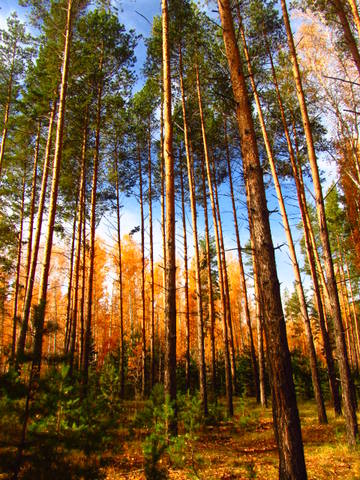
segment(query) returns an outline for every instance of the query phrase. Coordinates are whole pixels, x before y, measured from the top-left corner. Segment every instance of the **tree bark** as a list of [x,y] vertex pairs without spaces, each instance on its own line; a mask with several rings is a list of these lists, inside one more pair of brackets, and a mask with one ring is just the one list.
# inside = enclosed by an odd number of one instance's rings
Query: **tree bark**
[[69,355],[70,353],[69,366],[70,364],[69,374],[72,375],[74,364],[75,351],[76,345],[77,329],[79,289],[80,266],[83,224],[86,220],[84,215],[85,193],[85,185],[86,181],[85,174],[85,167],[88,138],[88,116],[86,111],[84,123],[83,139],[82,144],[79,189],[79,197],[77,213],[77,235],[75,251],[75,256],[74,275],[75,279],[74,292],[74,296],[71,314],[71,331],[70,348]]
[[200,265],[200,256],[198,238],[197,215],[194,177],[193,166],[193,160],[190,147],[189,129],[187,120],[186,103],[183,79],[181,44],[179,48],[180,85],[182,100],[183,123],[184,129],[184,139],[187,163],[187,169],[190,199],[190,204],[192,219],[193,239],[195,254],[196,296],[197,306],[197,332],[198,354],[199,381],[200,387],[200,394],[205,415],[208,413],[206,379],[206,370],[204,344],[203,308],[201,295],[202,289],[202,285]]
[[201,90],[198,67],[196,64],[196,83],[201,126],[203,148],[204,152],[207,180],[209,189],[214,227],[217,256],[217,260],[219,275],[221,301],[223,312],[222,311],[225,358],[225,366],[227,407],[229,416],[233,416],[233,399],[232,376],[232,367],[230,357],[229,337],[228,333],[227,308],[225,293],[224,270],[222,265],[220,241],[218,221],[216,213],[216,206],[210,166],[209,152],[205,128],[202,104]]
[[116,186],[115,184],[116,192],[116,206],[117,228],[117,243],[118,251],[119,273],[119,305],[120,327],[120,394],[121,398],[125,398],[125,362],[124,339],[124,326],[123,303],[123,285],[122,262],[122,252],[121,229],[120,206],[119,180],[118,161],[118,154],[116,149],[115,156],[115,176]]
[[217,388],[216,363],[215,331],[215,324],[216,320],[215,315],[214,295],[212,275],[211,267],[210,246],[209,226],[208,215],[207,196],[204,166],[202,161],[201,164],[202,187],[203,195],[203,206],[204,212],[205,234],[206,252],[207,274],[208,291],[209,301],[208,309],[209,313],[210,330],[211,352],[211,369],[212,387],[214,398],[217,398]]
[[299,417],[293,380],[290,355],[287,341],[285,323],[282,308],[279,284],[276,269],[274,250],[271,235],[263,180],[250,104],[234,29],[232,14],[229,0],[218,0],[218,4],[222,26],[222,31],[229,67],[234,97],[236,104],[236,111],[239,130],[248,205],[250,228],[254,242],[254,248],[259,274],[259,285],[261,289],[265,307],[264,316],[264,327],[266,338],[268,361],[270,370],[273,402],[274,430],[279,449],[280,462],[279,467],[279,479],[307,479]]
[[153,237],[153,222],[152,199],[152,169],[151,146],[151,120],[149,116],[148,137],[148,192],[149,214],[149,232],[150,254],[150,276],[151,282],[150,289],[151,287],[150,304],[150,351],[151,363],[150,370],[150,379],[151,389],[155,383],[155,322],[154,289],[154,260]]
[[317,409],[319,423],[327,423],[327,418],[323,396],[321,387],[316,355],[309,315],[298,262],[289,222],[278,176],[276,169],[275,162],[263,115],[259,97],[256,86],[244,31],[238,2],[237,7],[239,21],[240,31],[251,84],[265,146],[277,197],[288,246],[291,261],[293,269],[297,294],[299,299],[301,315],[303,319],[310,363],[311,374]]
[[73,11],[73,0],[68,0],[66,25],[65,32],[65,40],[62,69],[62,74],[59,101],[58,119],[57,123],[53,169],[52,182],[50,194],[50,199],[47,230],[45,240],[45,245],[42,269],[40,279],[38,304],[34,313],[35,324],[36,326],[35,331],[33,359],[33,365],[36,370],[36,377],[40,372],[41,363],[42,357],[42,343],[44,331],[45,312],[50,262],[53,240],[53,236],[57,202],[58,188],[62,156],[63,138],[63,132],[65,116],[68,71],[69,69]]
[[29,219],[28,235],[27,244],[26,265],[25,270],[26,274],[25,279],[25,292],[27,291],[29,274],[31,259],[32,248],[33,238],[34,218],[35,212],[36,194],[37,174],[37,169],[39,156],[39,152],[41,131],[41,123],[39,120],[38,124],[38,128],[35,145],[32,180]]
[[[355,445],[358,434],[358,426],[355,408],[355,398],[354,387],[350,371],[342,321],[338,294],[332,259],[325,213],[325,209],[319,173],[306,102],[302,86],[300,71],[297,59],[295,46],[293,38],[285,0],[281,0],[284,21],[287,33],[289,47],[293,68],[293,72],[306,140],[309,159],[314,187],[318,220],[323,251],[324,262],[331,305],[330,304],[336,332],[336,345],[341,382],[344,412],[345,417],[348,442],[351,445]],[[359,73],[360,71],[360,60],[359,62]]]
[[341,415],[341,405],[339,393],[338,383],[336,379],[335,368],[330,339],[326,326],[323,305],[320,292],[320,288],[317,275],[313,250],[313,246],[311,242],[310,235],[305,193],[301,179],[301,169],[297,167],[294,149],[292,143],[282,100],[280,93],[277,77],[270,48],[265,37],[266,46],[270,61],[274,83],[287,145],[293,175],[296,187],[299,206],[304,230],[305,244],[314,288],[315,300],[319,318],[319,322],[322,335],[326,361],[329,378],[331,393],[332,393],[335,415]]
[[0,147],[0,177],[1,177],[5,152],[5,148],[8,130],[8,123],[9,119],[12,96],[13,82],[14,71],[15,65],[15,60],[17,48],[17,42],[15,42],[13,47],[9,79],[7,94],[4,114],[4,118],[2,136]]
[[251,322],[245,275],[245,272],[242,257],[242,249],[240,239],[237,217],[234,192],[232,177],[232,171],[231,167],[230,156],[227,133],[227,125],[226,118],[224,118],[224,134],[226,157],[228,170],[230,189],[230,193],[232,205],[234,223],[237,246],[238,257],[240,278],[240,284],[242,293],[243,309],[248,330],[249,336],[251,361],[254,378],[256,397],[258,403],[260,400],[259,373],[254,344]]
[[[146,323],[145,300],[145,251],[144,228],[144,219],[143,196],[143,183],[141,159],[141,152],[139,143],[137,147],[138,153],[138,164],[139,186],[140,217],[141,225],[140,224],[141,246],[141,332],[142,338],[141,371],[141,392],[142,398],[145,398],[146,390],[146,378],[147,380],[146,371]],[[136,142],[139,142],[139,138]]]
[[184,186],[182,166],[182,160],[180,157],[180,181],[181,193],[182,215],[183,231],[184,253],[184,272],[185,282],[184,286],[185,304],[185,315],[186,337],[185,367],[186,385],[186,390],[189,391],[190,389],[190,322],[189,299],[189,283],[188,260],[188,252],[187,239],[186,220],[185,207],[184,190]]
[[18,246],[16,266],[15,283],[14,295],[13,312],[13,326],[12,333],[11,356],[11,360],[13,361],[15,357],[16,345],[16,339],[18,316],[18,303],[19,299],[20,279],[21,262],[22,254],[23,235],[24,213],[25,196],[26,178],[26,165],[25,163],[24,170],[22,186],[21,204],[20,211],[20,228],[18,236]]
[[[176,272],[175,249],[175,201],[174,178],[173,133],[171,111],[172,96],[171,89],[169,30],[168,7],[167,0],[162,0],[162,54],[164,101],[164,154],[165,176],[166,214],[165,222],[166,244],[165,287],[165,324],[166,336],[165,367],[165,391],[171,401],[175,403],[176,399]],[[174,418],[169,426],[169,430],[176,435],[177,431],[176,412]]]
[[[85,390],[88,382],[88,374],[90,359],[92,336],[92,322],[93,290],[94,265],[95,255],[95,239],[96,219],[97,185],[99,165],[101,117],[102,98],[103,88],[103,81],[100,79],[97,86],[97,102],[96,115],[95,138],[95,145],[93,163],[93,172],[91,196],[90,219],[90,235],[89,258],[89,271],[88,278],[86,322],[84,336],[83,374],[83,383]],[[103,49],[100,54],[99,65],[99,72],[102,72],[103,60]]]
[[43,167],[41,187],[37,215],[34,243],[33,247],[31,249],[31,259],[28,258],[26,285],[21,328],[20,334],[17,347],[16,358],[16,364],[17,368],[23,360],[24,355],[26,338],[30,313],[35,278],[40,242],[42,224],[45,206],[47,186],[50,162],[50,158],[53,134],[53,129],[56,111],[57,102],[54,100],[50,115],[47,140]]

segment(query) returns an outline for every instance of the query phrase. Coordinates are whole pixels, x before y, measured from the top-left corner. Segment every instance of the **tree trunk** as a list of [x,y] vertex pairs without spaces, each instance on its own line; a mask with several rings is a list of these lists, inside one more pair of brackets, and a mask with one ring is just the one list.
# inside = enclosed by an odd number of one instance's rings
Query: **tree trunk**
[[46,198],[47,184],[49,171],[54,121],[56,113],[57,102],[54,100],[50,115],[47,140],[43,167],[41,187],[37,216],[34,243],[33,247],[31,249],[31,259],[28,259],[26,286],[23,310],[21,330],[17,346],[16,361],[17,368],[23,359],[30,312],[37,264],[40,242],[42,224]]
[[11,357],[12,362],[15,358],[16,344],[16,339],[18,316],[18,306],[20,283],[20,274],[22,253],[23,235],[24,213],[25,196],[26,178],[26,165],[25,163],[24,170],[22,186],[21,204],[20,211],[20,228],[18,236],[18,246],[16,266],[15,283],[14,297],[13,312],[13,327],[12,334]]
[[[287,11],[285,0],[281,0],[285,25],[287,33],[289,46],[293,68],[293,72],[303,123],[306,139],[308,155],[312,173],[316,202],[316,208],[317,212],[326,273],[332,313],[336,332],[336,345],[342,389],[343,402],[348,442],[351,445],[355,445],[358,434],[358,426],[355,408],[355,398],[354,387],[350,371],[342,321],[336,282],[333,265],[326,221],[324,202],[314,146],[309,118],[302,85],[300,72],[297,60],[296,52]],[[359,73],[360,71],[360,58],[359,60]]]
[[13,80],[15,64],[15,59],[17,48],[17,42],[15,42],[13,47],[11,65],[10,70],[8,87],[5,107],[4,112],[4,118],[2,136],[0,147],[0,178],[2,173],[4,156],[5,152],[5,148],[8,130],[8,123],[9,119],[12,93],[13,85]]
[[286,237],[293,269],[297,294],[299,299],[301,315],[303,319],[310,363],[311,374],[317,409],[319,423],[327,423],[327,417],[321,387],[316,355],[309,315],[298,262],[289,222],[279,180],[276,169],[275,162],[263,115],[259,97],[256,86],[244,31],[238,2],[237,4],[240,31],[251,84],[265,146],[274,184]]
[[[95,146],[93,162],[93,172],[91,196],[90,219],[90,235],[89,258],[89,271],[88,278],[86,322],[84,336],[83,374],[83,383],[86,389],[88,381],[88,374],[90,359],[92,339],[92,327],[93,283],[94,271],[95,249],[96,210],[97,190],[97,185],[99,165],[100,136],[101,122],[101,111],[102,103],[103,83],[101,79],[97,86],[97,102],[95,136]],[[99,72],[102,72],[103,60],[103,49],[100,54],[99,65]]]
[[264,307],[264,326],[272,388],[274,425],[275,434],[279,449],[280,462],[279,467],[279,479],[307,479],[300,424],[292,373],[291,363],[286,334],[286,330],[281,301],[280,290],[276,269],[274,250],[271,235],[262,172],[260,165],[252,114],[235,33],[229,0],[219,0],[218,3],[226,54],[228,61],[235,102],[240,138],[249,214],[250,229],[254,243],[254,250],[258,268],[259,278],[259,286],[262,292]]
[[211,350],[211,368],[212,386],[214,398],[217,398],[217,388],[216,365],[215,329],[215,322],[216,320],[215,315],[214,296],[212,276],[211,266],[210,247],[209,224],[208,217],[207,196],[204,166],[202,161],[201,164],[202,187],[203,195],[203,206],[204,212],[205,234],[206,252],[207,274],[208,291],[209,301],[208,309],[209,313],[210,332]]
[[232,320],[230,304],[230,293],[228,280],[227,267],[223,234],[221,216],[220,212],[217,188],[216,174],[214,161],[213,157],[211,160],[214,194],[219,233],[221,254],[221,261],[223,270],[224,290],[226,306],[226,312],[227,324],[229,329],[230,339],[229,337],[230,343],[231,364],[232,376],[232,389],[234,396],[236,393],[236,364],[235,353],[234,338]]
[[116,150],[115,155],[115,159],[116,203],[117,229],[117,243],[118,251],[119,273],[119,302],[120,324],[120,394],[121,398],[125,398],[125,362],[124,339],[124,327],[123,304],[123,289],[122,266],[122,253],[121,230],[120,207],[119,179],[118,162],[118,154]]
[[35,325],[34,352],[33,364],[36,370],[36,376],[40,373],[41,362],[42,358],[42,343],[44,331],[45,312],[50,262],[53,240],[53,235],[57,203],[58,188],[62,156],[63,138],[63,132],[65,116],[65,112],[67,88],[67,81],[70,57],[70,51],[72,31],[73,0],[68,0],[64,50],[62,70],[62,75],[59,100],[59,105],[54,157],[52,183],[51,188],[47,230],[45,240],[45,245],[42,269],[40,279],[38,303],[34,312]]
[[190,322],[189,299],[189,284],[188,261],[188,251],[187,240],[186,219],[185,209],[184,190],[184,186],[182,166],[182,160],[180,157],[180,182],[181,192],[182,214],[183,231],[184,249],[184,271],[185,283],[184,287],[185,299],[185,314],[186,336],[185,370],[186,382],[186,390],[189,391],[190,389]]
[[71,310],[73,287],[74,265],[75,243],[76,232],[77,214],[78,206],[79,202],[80,190],[80,185],[79,185],[76,199],[76,203],[74,217],[73,221],[72,238],[70,253],[69,275],[69,279],[67,297],[66,321],[65,332],[64,351],[66,355],[69,351],[70,341],[72,325],[71,318]]
[[151,388],[154,386],[155,382],[155,322],[154,289],[154,265],[153,232],[153,223],[152,200],[152,169],[151,146],[151,120],[149,116],[148,139],[148,192],[149,214],[149,232],[150,254],[150,266],[151,290],[150,303],[151,301],[150,310],[151,313],[150,318],[150,346],[151,366],[150,370],[151,376],[150,380]]
[[[176,401],[176,272],[175,249],[175,201],[174,178],[173,133],[171,111],[172,96],[171,87],[170,53],[169,36],[168,4],[166,0],[162,0],[162,52],[164,100],[164,154],[165,176],[166,212],[165,224],[166,242],[165,287],[165,329],[166,333],[165,368],[165,391],[172,403]],[[169,426],[170,432],[177,434],[177,426],[176,413],[175,411],[174,419]]]
[[193,166],[193,160],[190,148],[189,128],[187,123],[186,104],[185,94],[183,80],[181,44],[179,48],[180,86],[181,90],[185,149],[186,149],[187,169],[189,189],[192,220],[193,238],[195,258],[196,291],[197,311],[197,330],[198,352],[198,359],[200,394],[205,415],[208,413],[206,379],[206,366],[205,361],[204,338],[203,311],[202,300],[201,296],[202,292],[202,286],[200,264],[200,256],[198,240],[197,215],[195,190]]
[[259,373],[255,351],[250,315],[249,305],[247,293],[247,289],[245,276],[245,272],[242,259],[242,249],[240,239],[237,217],[234,192],[233,186],[229,147],[228,142],[226,117],[224,120],[224,135],[226,156],[228,171],[233,214],[234,223],[237,246],[238,258],[239,263],[240,283],[242,293],[243,309],[248,330],[250,343],[250,352],[255,388],[257,402],[261,401],[260,400]]
[[233,414],[233,399],[232,376],[232,367],[230,359],[230,354],[227,319],[227,307],[225,294],[224,271],[222,264],[218,221],[216,213],[216,209],[214,191],[212,181],[212,177],[210,169],[210,163],[208,146],[207,142],[202,105],[201,90],[198,67],[196,64],[196,80],[199,110],[200,116],[203,146],[204,152],[206,171],[211,203],[217,255],[217,260],[219,275],[221,301],[223,312],[223,332],[224,338],[225,360],[226,392],[228,413],[231,417]]
[[[141,240],[141,306],[141,320],[142,342],[141,367],[141,392],[142,398],[145,398],[146,390],[146,323],[145,300],[145,252],[144,229],[144,220],[143,197],[143,181],[142,176],[141,153],[139,143],[138,144],[137,148],[138,152],[138,163],[139,185],[139,192],[140,212],[141,224],[140,228]],[[140,142],[138,138],[137,142]]]
[[26,265],[25,270],[26,274],[25,279],[25,292],[27,291],[30,266],[31,260],[32,247],[33,235],[34,221],[36,198],[37,170],[39,154],[40,139],[41,133],[41,123],[39,120],[37,135],[35,143],[32,180],[30,205],[28,234],[27,245]]
[[88,115],[86,111],[84,123],[83,139],[82,146],[80,171],[79,194],[77,217],[77,235],[75,253],[74,275],[75,279],[74,292],[74,296],[71,314],[71,341],[69,337],[70,345],[70,359],[69,363],[70,367],[69,374],[72,375],[73,370],[76,344],[78,311],[80,266],[83,224],[86,220],[84,213],[85,195],[85,185],[86,181],[85,174],[85,167],[88,138]]
[[320,288],[316,271],[314,254],[310,236],[306,203],[305,192],[299,174],[301,174],[301,169],[297,167],[294,151],[287,122],[278,84],[277,77],[273,62],[271,51],[265,37],[265,41],[271,65],[273,78],[279,106],[291,164],[294,179],[296,187],[298,200],[304,231],[305,242],[314,289],[316,305],[319,317],[319,322],[323,340],[326,361],[329,378],[331,393],[332,393],[335,415],[341,415],[341,405],[339,393],[338,383],[336,379],[335,368],[330,339],[326,326],[322,300],[321,299]]

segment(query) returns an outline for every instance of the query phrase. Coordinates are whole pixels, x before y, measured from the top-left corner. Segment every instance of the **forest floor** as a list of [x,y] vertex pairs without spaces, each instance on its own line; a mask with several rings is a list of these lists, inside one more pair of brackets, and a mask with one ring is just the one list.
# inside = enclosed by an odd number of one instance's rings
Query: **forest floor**
[[[174,480],[196,479],[201,480],[222,480],[249,479],[272,480],[278,479],[278,455],[273,432],[271,408],[261,408],[251,399],[236,399],[235,404],[235,414],[231,421],[223,420],[211,426],[203,426],[190,437],[183,436],[182,425],[180,424],[180,438],[184,438],[184,445],[179,452],[177,467],[167,453],[163,453],[157,463],[158,473],[149,478],[160,480],[167,478]],[[125,401],[121,409],[120,429],[115,431],[107,450],[88,456],[73,450],[63,472],[57,462],[53,464],[60,472],[51,471],[43,464],[40,474],[30,473],[20,477],[27,480],[70,479],[145,480],[144,443],[149,436],[149,430],[135,421],[144,409],[145,402]],[[315,403],[310,401],[299,403],[307,469],[309,480],[360,480],[360,444],[354,449],[347,448],[344,422],[344,418],[335,418],[331,407],[327,406],[329,421],[328,425],[318,425]],[[0,480],[13,478],[1,468],[1,464],[13,464],[16,449],[3,448],[0,441]],[[88,469],[88,473],[77,475],[72,473],[79,469],[84,472]],[[50,461],[44,451],[42,463]],[[33,461],[28,457],[26,462],[29,467]],[[17,439],[19,433],[14,431]],[[0,440],[3,436],[0,430]],[[166,472],[163,477],[161,471]]]
[[[191,478],[195,479],[218,480],[253,479],[270,480],[278,478],[278,456],[272,426],[272,413],[270,408],[263,409],[250,400],[236,405],[235,415],[232,421],[225,421],[215,426],[203,427],[192,447],[192,453],[186,457],[182,468],[168,468],[169,478],[176,480]],[[328,425],[318,425],[314,401],[299,404],[307,469],[309,480],[327,480],[331,479],[352,480],[360,480],[360,448],[349,449],[346,444],[344,418],[335,418],[330,406],[327,410],[329,419]],[[129,438],[125,429],[123,435],[121,453],[113,458],[110,466],[106,468],[106,480],[145,480],[143,465],[142,444],[143,438]]]

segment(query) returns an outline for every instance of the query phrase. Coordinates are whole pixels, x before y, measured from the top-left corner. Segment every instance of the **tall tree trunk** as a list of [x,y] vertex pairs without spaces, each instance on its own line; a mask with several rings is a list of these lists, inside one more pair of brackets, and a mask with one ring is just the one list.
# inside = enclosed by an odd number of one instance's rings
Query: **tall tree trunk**
[[215,313],[214,296],[211,265],[210,246],[209,224],[208,217],[207,196],[204,165],[201,161],[202,190],[203,194],[203,205],[204,213],[205,233],[206,255],[207,273],[207,277],[209,302],[208,306],[210,329],[211,353],[211,368],[212,386],[214,398],[216,398],[217,394],[216,360],[215,333]]
[[[221,302],[223,313],[223,332],[224,338],[226,389],[227,405],[229,417],[233,415],[233,399],[232,376],[232,367],[230,359],[230,351],[228,330],[227,317],[227,308],[224,283],[224,270],[222,265],[220,241],[218,221],[216,213],[216,209],[214,192],[210,167],[209,151],[207,141],[202,104],[201,90],[198,67],[196,64],[196,83],[202,135],[202,139],[204,152],[207,180],[209,189],[215,235],[215,239],[217,255],[217,261],[219,274]],[[202,157],[201,161],[204,161]]]
[[237,247],[240,278],[240,285],[242,293],[242,304],[249,335],[250,347],[250,352],[255,388],[257,402],[260,401],[259,371],[256,358],[250,314],[247,290],[244,267],[242,257],[242,249],[240,239],[237,216],[236,209],[231,166],[227,132],[227,122],[225,117],[224,120],[224,132],[225,148],[228,171],[230,188],[230,193],[232,204],[233,215]]
[[249,219],[259,276],[259,286],[262,292],[264,307],[264,327],[266,338],[268,361],[270,371],[273,403],[274,430],[279,449],[280,462],[279,467],[279,479],[307,479],[299,417],[293,380],[290,355],[287,340],[285,323],[282,308],[279,284],[276,269],[274,250],[271,235],[263,180],[250,104],[249,100],[234,28],[230,4],[229,0],[218,0],[223,36],[229,67],[236,108],[237,118],[240,136],[242,155],[248,205],[248,209],[251,214]]
[[79,189],[79,198],[77,212],[77,235],[75,253],[74,275],[75,279],[74,292],[74,296],[71,314],[71,341],[69,337],[70,345],[70,362],[69,360],[70,369],[69,373],[72,375],[74,365],[77,331],[78,307],[79,292],[80,262],[81,256],[82,234],[83,224],[86,220],[84,215],[85,193],[85,185],[86,181],[85,174],[85,168],[87,148],[88,138],[88,115],[86,111],[84,123],[83,139],[82,144]]
[[319,322],[322,335],[326,361],[329,378],[331,393],[332,393],[335,415],[341,415],[341,405],[339,393],[338,383],[336,379],[335,368],[330,339],[326,326],[323,305],[320,292],[320,288],[317,275],[313,250],[313,246],[310,237],[310,231],[307,212],[305,193],[300,177],[301,173],[301,168],[297,166],[295,155],[286,118],[273,61],[272,55],[266,37],[265,42],[271,65],[273,78],[283,126],[287,144],[292,171],[296,187],[298,200],[304,231],[305,242],[314,289],[316,306],[319,317]]
[[189,299],[189,284],[188,261],[188,251],[187,240],[186,219],[185,209],[184,190],[184,186],[182,166],[182,160],[180,157],[180,181],[181,193],[182,215],[183,230],[184,252],[184,271],[185,283],[184,287],[185,301],[185,316],[186,338],[186,346],[185,359],[186,363],[185,367],[186,385],[186,390],[189,391],[190,389],[190,322]]
[[122,262],[122,251],[121,230],[120,207],[119,177],[118,164],[118,154],[116,150],[115,155],[115,159],[116,201],[117,230],[117,243],[118,251],[119,273],[119,303],[120,325],[120,395],[123,399],[125,395],[125,362],[124,339],[124,327],[123,304],[123,285]]
[[[310,123],[304,94],[302,86],[300,71],[299,67],[285,0],[281,0],[284,20],[287,33],[295,83],[306,139],[308,155],[311,169],[314,187],[321,242],[322,243],[324,262],[334,324],[336,332],[336,344],[340,376],[341,380],[344,412],[345,417],[348,442],[351,445],[355,445],[358,434],[358,426],[355,408],[355,398],[354,387],[350,371],[342,321],[336,282],[333,265],[326,221],[325,209],[320,179]],[[360,60],[359,62],[359,74],[360,72]]]
[[186,152],[188,181],[190,197],[190,203],[192,219],[193,239],[195,254],[196,295],[197,307],[197,332],[198,354],[199,381],[200,387],[200,394],[203,405],[204,412],[207,416],[208,410],[207,399],[206,376],[206,366],[205,361],[204,338],[203,312],[202,297],[202,286],[200,264],[200,256],[198,239],[197,214],[193,165],[193,160],[190,145],[189,127],[187,120],[186,103],[183,79],[181,44],[179,48],[180,85],[182,98],[182,109],[183,115],[184,137],[185,148]]
[[[163,77],[164,99],[164,154],[165,176],[166,210],[165,226],[166,232],[165,296],[165,328],[166,332],[165,369],[165,391],[171,401],[176,402],[176,272],[175,249],[175,201],[174,178],[173,133],[171,111],[172,98],[171,87],[170,53],[168,7],[167,0],[162,0],[162,57]],[[169,426],[169,430],[173,433],[177,432],[176,413],[174,419]]]
[[8,124],[10,112],[12,97],[13,81],[15,65],[15,60],[17,49],[17,42],[15,42],[13,48],[11,59],[11,64],[9,78],[5,107],[4,112],[4,116],[2,136],[0,147],[0,177],[1,177],[5,152],[5,148],[8,130]]
[[210,167],[209,151],[207,141],[202,104],[200,80],[198,66],[196,66],[196,83],[200,116],[202,139],[204,151],[206,173],[210,196],[215,236],[216,254],[219,273],[220,291],[221,302],[222,308],[224,344],[225,356],[225,372],[226,394],[228,413],[231,417],[234,413],[233,400],[232,375],[232,367],[230,359],[230,353],[229,336],[227,318],[227,309],[225,291],[224,270],[222,265],[220,241],[219,228],[216,212],[215,198]]
[[300,311],[304,323],[307,346],[310,362],[310,366],[313,386],[317,408],[319,423],[327,423],[327,419],[323,396],[321,387],[316,355],[309,315],[298,262],[289,222],[279,180],[276,169],[275,162],[263,115],[259,97],[256,86],[244,31],[238,2],[237,7],[241,37],[251,83],[259,120],[269,163],[282,218],[295,280],[296,289],[300,305]]
[[[84,336],[83,374],[83,383],[86,389],[88,381],[88,374],[90,359],[92,339],[92,317],[93,295],[94,262],[95,258],[95,243],[96,213],[97,185],[99,165],[101,118],[102,97],[103,89],[103,83],[100,78],[97,88],[97,104],[96,115],[95,138],[95,146],[93,162],[93,172],[91,196],[90,219],[90,235],[89,258],[89,271],[88,278],[86,322]],[[99,61],[99,72],[102,72],[103,60],[103,47],[102,49]]]
[[77,213],[79,201],[80,191],[80,183],[79,185],[76,200],[75,210],[73,222],[72,237],[70,253],[69,274],[69,279],[67,295],[66,318],[65,332],[64,351],[66,355],[69,351],[72,325],[71,318],[71,308],[73,297],[72,295],[73,291],[74,262],[76,233]]
[[150,381],[151,389],[155,383],[155,322],[154,289],[154,265],[153,232],[153,223],[152,200],[152,168],[151,145],[151,120],[149,116],[148,135],[148,192],[149,214],[149,232],[150,254],[150,277],[151,281],[150,310],[150,353],[151,361],[150,372],[151,376]]
[[42,269],[40,279],[38,303],[34,312],[35,325],[34,352],[33,365],[37,371],[36,376],[40,373],[41,362],[42,358],[42,343],[44,331],[45,312],[50,262],[53,240],[54,225],[57,205],[58,186],[59,182],[62,156],[63,138],[63,132],[65,116],[65,112],[67,88],[67,81],[70,57],[70,51],[72,31],[73,5],[73,0],[68,0],[64,51],[63,58],[61,83],[59,100],[58,119],[57,123],[53,169],[52,182],[50,194],[50,199],[47,230],[45,238],[45,245]]
[[86,234],[86,199],[84,196],[83,209],[83,214],[82,237],[82,270],[81,274],[82,278],[81,291],[80,312],[80,343],[79,348],[80,352],[79,359],[79,371],[82,368],[84,361],[85,329],[85,306],[86,284],[86,273],[87,269],[86,260],[87,255],[86,254],[87,249]]
[[31,193],[29,216],[28,236],[27,243],[26,265],[25,270],[25,293],[27,290],[31,259],[32,248],[33,238],[34,218],[35,214],[36,194],[37,176],[37,171],[39,155],[40,140],[41,134],[41,123],[39,120],[38,125],[37,136],[36,136],[34,156],[32,180]]
[[22,186],[21,204],[20,211],[20,228],[18,236],[18,246],[16,266],[15,283],[14,295],[13,312],[13,326],[12,333],[11,356],[11,360],[13,361],[15,357],[16,345],[16,339],[18,316],[18,304],[19,300],[20,278],[22,251],[23,237],[24,215],[25,194],[26,180],[26,165],[25,163],[24,170]]
[[30,313],[35,278],[41,235],[41,231],[46,199],[47,185],[50,163],[51,148],[52,144],[54,120],[55,119],[57,102],[54,99],[50,115],[47,140],[43,167],[41,187],[37,215],[34,243],[33,247],[31,249],[31,259],[28,258],[26,286],[23,310],[21,330],[18,342],[16,356],[16,361],[17,367],[22,362],[24,354],[26,338]]
[[[139,143],[138,144],[137,148],[138,152],[138,164],[139,186],[140,217],[141,221],[140,231],[141,237],[141,326],[142,338],[141,371],[141,392],[142,398],[145,398],[146,390],[146,324],[145,301],[145,252],[144,229],[144,220],[143,197],[143,183],[141,159],[141,152]],[[139,142],[139,138],[136,142]]]
[[230,304],[230,292],[228,280],[227,267],[225,252],[225,248],[222,228],[222,224],[219,204],[217,186],[216,173],[214,160],[215,159],[211,158],[211,162],[213,182],[214,195],[219,233],[221,254],[221,261],[223,270],[224,290],[226,305],[226,313],[227,323],[229,331],[230,349],[231,358],[232,380],[232,388],[233,394],[236,394],[236,364],[235,353],[234,338],[232,320]]

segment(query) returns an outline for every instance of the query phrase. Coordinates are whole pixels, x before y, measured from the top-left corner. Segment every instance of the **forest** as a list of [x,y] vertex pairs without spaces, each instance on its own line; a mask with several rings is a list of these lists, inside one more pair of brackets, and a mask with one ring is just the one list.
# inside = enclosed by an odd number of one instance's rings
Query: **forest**
[[97,479],[175,479],[352,480],[360,478],[358,410],[360,398],[360,159],[359,130],[360,100],[360,6],[357,0],[123,0],[5,0],[0,15],[0,480]]

